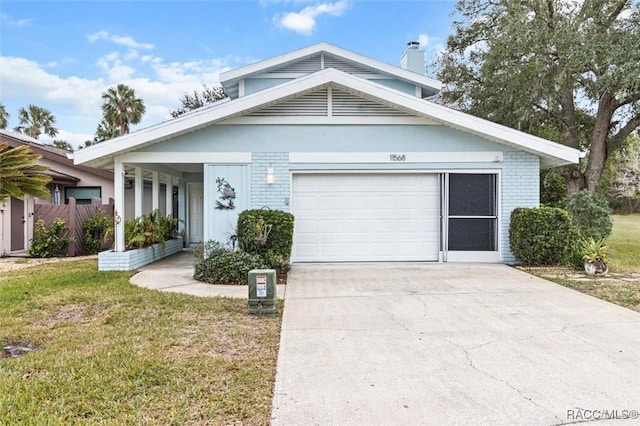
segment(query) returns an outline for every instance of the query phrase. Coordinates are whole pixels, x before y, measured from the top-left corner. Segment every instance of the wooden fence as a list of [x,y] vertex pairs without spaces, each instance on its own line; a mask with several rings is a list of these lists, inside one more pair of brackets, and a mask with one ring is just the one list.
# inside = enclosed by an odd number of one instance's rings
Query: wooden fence
[[78,255],[87,254],[88,250],[84,244],[84,238],[83,226],[86,220],[94,214],[98,209],[102,209],[107,215],[113,216],[114,207],[113,203],[103,205],[101,200],[96,198],[92,199],[92,204],[88,205],[77,205],[75,198],[69,198],[69,204],[62,205],[42,204],[36,204],[34,210],[34,224],[40,219],[44,220],[47,229],[57,217],[66,221],[69,228],[68,236],[73,238],[73,242],[68,245],[68,256],[72,257]]

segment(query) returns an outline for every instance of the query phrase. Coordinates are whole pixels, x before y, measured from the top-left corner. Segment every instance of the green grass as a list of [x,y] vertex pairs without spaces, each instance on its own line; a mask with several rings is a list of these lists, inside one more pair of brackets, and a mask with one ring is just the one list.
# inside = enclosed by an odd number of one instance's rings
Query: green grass
[[640,215],[623,216],[617,215],[612,217],[613,223],[612,235],[607,239],[606,243],[609,248],[609,274],[605,276],[586,276],[583,271],[567,267],[531,268],[522,268],[528,272],[554,282],[590,295],[640,312]]
[[612,216],[613,224],[613,228],[612,235],[606,240],[610,250],[610,267],[614,270],[623,270],[640,272],[640,214],[623,216],[619,215]]
[[95,259],[43,265],[6,273],[0,275],[0,346],[31,343],[38,349],[18,358],[0,358],[0,424],[106,424],[269,424],[281,318],[249,317],[245,300],[196,297],[152,291],[129,285],[129,273],[97,272]]

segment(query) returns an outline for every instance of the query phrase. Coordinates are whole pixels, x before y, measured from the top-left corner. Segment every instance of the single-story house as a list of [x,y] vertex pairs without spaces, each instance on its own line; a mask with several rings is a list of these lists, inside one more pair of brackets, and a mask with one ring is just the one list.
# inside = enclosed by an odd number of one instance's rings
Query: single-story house
[[22,253],[29,248],[33,233],[33,217],[35,204],[68,204],[70,197],[76,198],[77,204],[90,204],[93,198],[100,198],[104,204],[108,204],[113,197],[113,173],[107,170],[98,169],[74,164],[69,151],[41,143],[27,135],[0,129],[0,142],[8,145],[10,149],[25,145],[30,147],[33,152],[41,156],[39,163],[49,167],[47,173],[51,178],[48,188],[50,195],[50,199],[39,199],[28,195],[23,199],[11,197],[0,201],[0,257],[14,253]]
[[[178,217],[184,221],[188,244],[211,240],[227,242],[234,233],[239,212],[251,208],[281,209],[296,215],[292,262],[389,261],[474,261],[514,263],[508,240],[510,213],[514,208],[539,206],[539,169],[579,162],[578,150],[442,106],[432,100],[441,88],[441,83],[425,76],[425,52],[413,41],[402,54],[400,68],[323,42],[220,74],[220,80],[230,98],[150,127],[76,152],[74,162],[113,171],[116,211],[125,210],[125,176],[133,175],[137,186],[146,174],[178,186]],[[116,251],[124,251],[122,222],[116,228]],[[135,216],[143,212],[140,198],[135,196]]]

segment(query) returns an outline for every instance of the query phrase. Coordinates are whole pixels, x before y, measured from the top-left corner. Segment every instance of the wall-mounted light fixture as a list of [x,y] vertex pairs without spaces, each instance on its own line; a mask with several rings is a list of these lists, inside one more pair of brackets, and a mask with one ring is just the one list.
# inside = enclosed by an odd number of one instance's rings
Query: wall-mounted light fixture
[[272,168],[267,168],[266,181],[267,184],[274,184],[275,182],[274,169]]

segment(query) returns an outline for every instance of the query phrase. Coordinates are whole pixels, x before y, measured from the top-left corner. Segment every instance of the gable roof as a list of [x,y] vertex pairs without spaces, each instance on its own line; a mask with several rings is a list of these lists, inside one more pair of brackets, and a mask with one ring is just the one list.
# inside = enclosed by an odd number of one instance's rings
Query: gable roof
[[[62,164],[107,179],[112,179],[112,173],[106,170],[99,169],[82,165],[74,164],[72,152],[53,146],[40,143],[38,140],[24,134],[12,132],[0,128],[0,142],[4,142],[13,148],[25,145],[30,147],[33,153],[40,155],[45,159],[55,163]],[[74,176],[68,175],[54,170],[50,170],[52,178],[58,177],[62,178],[65,176],[72,180],[79,181],[80,179]]]
[[232,86],[240,80],[275,70],[296,62],[301,62],[316,55],[327,54],[340,59],[348,63],[355,64],[362,68],[369,70],[420,86],[432,94],[439,92],[442,87],[441,82],[411,71],[341,48],[325,42],[316,44],[271,58],[221,73],[220,82],[228,93],[234,93]]
[[230,101],[198,109],[172,120],[83,149],[74,153],[76,164],[111,165],[115,156],[201,129],[227,119],[248,114],[252,112],[314,91],[331,85],[354,95],[373,100],[384,105],[388,105],[434,122],[539,156],[543,167],[549,167],[577,163],[579,158],[579,151],[575,149],[504,126],[409,95],[379,84],[330,68],[328,68],[268,89]]

